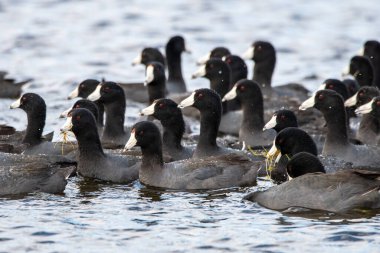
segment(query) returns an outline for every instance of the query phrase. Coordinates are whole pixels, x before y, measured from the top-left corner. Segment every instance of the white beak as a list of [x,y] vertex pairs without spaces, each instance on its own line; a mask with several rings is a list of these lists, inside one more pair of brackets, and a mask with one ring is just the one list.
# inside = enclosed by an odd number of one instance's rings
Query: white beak
[[150,65],[146,68],[146,75],[144,83],[144,86],[146,86],[154,80],[154,66]]
[[194,79],[198,77],[202,77],[206,75],[206,65],[202,65],[194,74],[193,72],[192,79]]
[[141,64],[142,59],[141,54],[141,52],[132,62],[132,66],[134,66],[138,64]]
[[227,101],[232,100],[237,96],[237,91],[236,93],[237,87],[237,85],[234,85],[232,89],[226,94],[225,95],[222,100],[222,102],[223,102]]
[[60,130],[62,131],[60,132],[70,132],[72,129],[72,117],[67,117],[66,121],[63,126],[62,126]]
[[130,137],[124,148],[124,151],[126,151],[130,149],[136,145],[137,143],[137,139],[135,137],[135,131],[132,131],[130,135]]
[[315,102],[315,92],[311,97],[306,100],[300,105],[299,110],[305,110],[314,106]]
[[197,65],[202,65],[206,64],[206,62],[210,59],[211,53],[210,51],[209,53],[201,57],[197,60]]
[[278,151],[275,145],[275,140],[274,138],[272,146],[268,152],[266,156],[268,158],[269,158],[275,155],[277,152]]
[[191,95],[182,101],[180,103],[178,106],[178,108],[182,108],[180,109],[191,106],[194,104],[194,99],[195,93],[194,91]]
[[20,97],[17,101],[13,102],[10,106],[10,110],[11,109],[19,108],[21,104],[21,98],[23,97]]
[[364,56],[364,47],[361,47],[358,52],[357,54],[360,56]]
[[356,105],[357,101],[357,98],[358,92],[356,93],[344,102],[345,107],[350,107]]
[[146,115],[145,116],[153,115],[155,111],[155,108],[156,102],[155,102],[150,105],[150,106],[143,109],[142,109],[141,114],[142,116]]
[[66,118],[71,110],[73,109],[71,108],[70,108],[66,110],[60,114],[60,118]]
[[372,110],[372,104],[374,101],[374,99],[371,100],[371,101],[359,107],[355,110],[355,114],[360,115],[366,114],[371,112]]
[[267,123],[264,127],[263,130],[264,131],[268,129],[272,129],[273,128],[277,125],[277,120],[276,122],[277,116],[278,115],[273,115],[272,117]]
[[248,60],[252,60],[254,56],[254,47],[251,47],[249,48],[243,53],[242,58]]
[[101,97],[100,90],[102,86],[102,84],[98,84],[96,88],[87,98],[87,99],[91,101],[95,101],[97,100]]
[[79,86],[77,86],[69,95],[67,99],[70,99],[68,100],[78,97],[79,93]]

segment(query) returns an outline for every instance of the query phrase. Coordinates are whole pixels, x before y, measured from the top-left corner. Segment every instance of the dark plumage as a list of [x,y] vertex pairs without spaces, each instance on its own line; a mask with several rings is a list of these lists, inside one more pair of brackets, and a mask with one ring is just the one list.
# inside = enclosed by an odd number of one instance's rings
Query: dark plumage
[[32,79],[24,80],[26,81],[17,82],[13,79],[11,78],[7,78],[6,75],[9,74],[5,71],[0,71],[0,98],[15,98],[20,97],[22,90],[22,86],[31,81],[32,81]]
[[169,99],[158,99],[153,102],[150,106],[142,110],[140,114],[148,116],[151,115],[160,121],[163,127],[163,150],[165,155],[171,157],[172,160],[181,160],[186,159],[192,157],[193,153],[193,149],[186,147],[182,146],[181,141],[183,135],[185,131],[185,123],[182,114],[181,109],[179,109],[177,103]]
[[378,148],[362,145],[354,145],[350,143],[349,144],[346,120],[346,112],[344,106],[343,98],[334,91],[328,90],[320,90],[313,95],[311,99],[306,100],[300,107],[301,111],[308,108],[313,107],[322,112],[326,121],[327,127],[327,132],[326,139],[322,153],[322,154],[335,156],[346,161],[351,162],[356,166],[377,166],[380,161],[380,151]]
[[104,105],[105,110],[106,118],[105,124],[101,140],[104,146],[108,148],[119,148],[125,145],[129,135],[124,129],[124,125],[126,105],[125,95],[123,90],[120,86],[113,82],[105,82],[99,84],[93,93],[90,94],[87,99],[92,101],[96,101]]
[[241,103],[243,110],[243,117],[239,132],[239,140],[242,144],[244,142],[247,146],[258,147],[269,146],[273,140],[275,136],[275,132],[272,130],[263,131],[264,124],[263,103],[263,99],[261,91],[259,86],[256,82],[246,79],[242,79],[236,83],[233,87],[224,97],[222,101],[227,101],[232,100],[237,98]]
[[138,179],[138,169],[137,158],[126,156],[107,154],[104,153],[100,141],[93,114],[89,110],[82,108],[77,109],[73,109],[70,113],[65,124],[61,129],[61,131],[66,132],[73,131],[78,142],[79,151],[78,166],[78,173],[84,177],[97,179],[119,183],[128,183]]
[[144,84],[148,87],[149,104],[151,104],[154,100],[165,97],[166,89],[166,82],[165,71],[164,67],[161,63],[157,62],[151,62],[147,65],[146,70],[146,76]]
[[282,211],[291,208],[306,208],[314,210],[320,210],[338,213],[345,213],[357,209],[375,209],[380,208],[380,173],[374,172],[355,170],[347,170],[339,171],[333,174],[327,174],[323,173],[323,167],[317,157],[306,153],[299,153],[290,160],[288,164],[288,169],[296,177],[289,181],[261,192],[254,192],[247,195],[244,199],[256,202],[267,208]]
[[140,146],[143,154],[142,162],[139,173],[139,178],[141,182],[147,185],[169,189],[186,190],[216,189],[232,187],[255,185],[256,181],[257,169],[252,167],[252,163],[243,157],[235,154],[230,154],[222,156],[210,157],[202,159],[190,159],[164,164],[162,156],[162,147],[160,133],[158,129],[153,123],[144,121],[135,124],[132,128],[131,136],[126,146],[126,150],[135,146]]

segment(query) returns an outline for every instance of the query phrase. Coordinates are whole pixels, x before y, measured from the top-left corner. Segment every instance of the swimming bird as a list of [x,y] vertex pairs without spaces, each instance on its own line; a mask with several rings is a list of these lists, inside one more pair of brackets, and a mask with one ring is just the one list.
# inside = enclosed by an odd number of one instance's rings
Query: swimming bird
[[[33,93],[25,93],[16,101],[10,105],[11,109],[19,108],[26,112],[27,116],[27,126],[24,137],[21,142],[21,147],[16,148],[26,154],[43,154],[60,155],[64,155],[74,150],[74,146],[70,144],[60,143],[53,143],[48,141],[42,137],[42,133],[45,125],[46,113],[46,106],[45,102],[43,98],[37,94]],[[14,143],[14,145],[18,145],[20,143]]]
[[258,146],[263,147],[267,146],[271,144],[275,136],[275,132],[272,130],[268,130],[263,132],[264,123],[263,100],[262,94],[259,86],[256,82],[246,79],[242,79],[236,83],[233,87],[224,97],[222,101],[229,101],[238,98],[241,103],[243,110],[243,117],[239,132],[239,140],[241,143],[245,143],[245,145],[252,147]]
[[154,100],[165,97],[166,89],[166,82],[165,71],[164,67],[161,63],[157,62],[151,62],[147,65],[146,70],[146,75],[145,79],[144,84],[148,88],[149,104],[153,103]]
[[[96,87],[101,83],[97,80],[93,79],[87,79],[78,84],[78,85],[68,96],[68,100],[73,99],[78,97],[83,98],[87,98],[91,93],[95,91]],[[101,103],[97,101],[93,102],[97,105],[99,113],[98,119],[97,120],[99,125],[103,126],[104,124],[104,105]]]
[[342,96],[331,90],[320,90],[314,94],[311,98],[306,100],[300,107],[300,110],[304,110],[313,107],[322,112],[326,121],[327,127],[327,133],[325,142],[322,153],[324,155],[331,155],[352,163],[356,166],[377,166],[380,161],[380,151],[378,148],[364,145],[354,145],[350,143],[349,144],[346,120],[346,113]]
[[[359,128],[361,131],[358,137],[362,141],[367,144],[376,145],[380,144],[380,97],[378,96],[373,98],[367,103],[359,107],[354,112],[359,115],[367,115],[367,117],[362,120],[361,124],[362,128]],[[365,121],[362,125],[364,119]]]
[[187,159],[193,156],[193,148],[188,147],[184,147],[181,143],[182,137],[185,131],[185,123],[182,114],[181,109],[178,108],[178,104],[171,100],[162,98],[154,101],[149,107],[145,108],[141,111],[141,115],[148,116],[152,116],[160,121],[163,127],[163,150],[166,155],[171,157],[173,161]]
[[125,131],[124,126],[126,103],[124,92],[120,86],[113,82],[106,82],[98,84],[98,85],[93,93],[92,93],[86,98],[93,102],[97,101],[104,105],[105,110],[106,118],[105,124],[101,140],[104,146],[108,148],[119,148],[124,146],[129,137],[129,133]]
[[161,137],[158,128],[151,122],[143,121],[135,124],[132,128],[131,136],[124,149],[129,149],[135,146],[140,146],[142,153],[142,161],[139,173],[139,181],[146,185],[168,189],[185,190],[197,190],[216,189],[256,185],[257,170],[249,160],[239,155],[233,154],[224,155],[220,156],[206,157],[202,159],[190,159],[167,163],[163,163]]
[[22,90],[22,86],[31,81],[32,81],[32,79],[28,79],[24,81],[18,82],[15,81],[15,79],[5,77],[8,73],[5,71],[0,71],[0,98],[16,98],[20,97]]
[[272,78],[276,63],[276,51],[274,47],[270,42],[266,41],[255,41],[250,48],[248,48],[241,58],[245,59],[254,60],[253,76],[252,80],[253,80],[260,84],[260,86],[265,97],[269,96],[270,97],[275,95],[281,97],[297,98],[301,101],[307,98],[309,91],[300,84],[292,83],[274,87],[272,87]]
[[357,170],[344,170],[331,174],[325,174],[323,166],[316,156],[306,153],[299,153],[291,158],[287,165],[287,170],[293,179],[280,185],[272,187],[267,190],[254,192],[247,195],[244,199],[255,202],[267,208],[280,211],[284,211],[293,208],[305,208],[313,210],[319,210],[337,213],[345,213],[352,211],[363,209],[376,209],[380,208],[380,172]]
[[60,130],[63,132],[73,132],[78,142],[79,154],[77,172],[84,177],[114,182],[115,183],[130,183],[138,178],[138,158],[129,156],[110,154],[105,154],[101,145],[94,116],[89,110],[83,108],[73,109],[69,114],[65,123]]
[[224,47],[216,47],[213,49],[205,55],[201,57],[197,60],[197,65],[202,65],[206,64],[207,61],[213,58],[221,59],[226,56],[231,55],[230,51],[228,48]]

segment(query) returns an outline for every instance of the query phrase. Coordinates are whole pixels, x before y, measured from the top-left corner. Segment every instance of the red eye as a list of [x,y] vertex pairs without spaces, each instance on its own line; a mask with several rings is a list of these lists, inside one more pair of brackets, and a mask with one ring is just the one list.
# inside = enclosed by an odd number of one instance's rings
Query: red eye
[[329,86],[328,84],[328,89],[333,89],[334,86],[331,84]]
[[139,133],[139,135],[143,135],[144,133],[145,132],[141,130]]
[[210,68],[213,68],[215,66],[212,64],[210,64]]
[[283,115],[281,115],[280,119],[283,120],[285,120],[286,117]]
[[78,105],[76,105],[75,108],[80,108],[80,106]]
[[26,99],[25,95],[24,97],[23,95],[22,100],[25,101]]
[[202,98],[203,96],[202,92],[201,94],[200,92],[197,96],[198,98]]
[[262,48],[263,47],[259,46],[258,45],[257,50],[261,50]]
[[84,88],[84,84],[82,84],[81,83],[80,88]]
[[159,104],[159,108],[164,108],[165,106],[165,104],[161,103]]
[[232,61],[229,57],[229,60],[228,58],[226,62],[229,64],[231,64]]
[[319,94],[318,98],[319,100],[323,100],[324,99],[324,95],[323,94]]
[[80,116],[78,114],[78,117],[77,115],[75,119],[79,121],[80,120]]
[[244,85],[240,85],[239,88],[240,91],[244,91],[245,90],[245,86]]
[[278,142],[280,144],[282,144],[283,140],[284,139],[279,139]]
[[103,91],[105,92],[109,92],[110,91],[110,87],[106,86],[108,87],[104,87]]
[[363,92],[361,92],[358,94],[360,97],[364,95]]
[[377,101],[376,104],[376,106],[380,106],[380,101]]

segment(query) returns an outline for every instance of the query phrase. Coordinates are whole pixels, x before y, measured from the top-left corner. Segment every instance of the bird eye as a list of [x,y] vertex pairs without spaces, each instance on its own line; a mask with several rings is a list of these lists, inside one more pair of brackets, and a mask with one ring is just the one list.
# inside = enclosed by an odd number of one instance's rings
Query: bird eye
[[159,104],[159,108],[164,108],[165,106],[165,104],[161,103]]
[[329,86],[328,84],[328,89],[333,89],[334,86],[331,84]]
[[106,86],[107,87],[104,87],[103,91],[105,92],[109,92],[110,91],[110,87]]
[[199,93],[197,96],[197,98],[202,98],[203,97],[203,93]]
[[324,99],[324,95],[323,94],[319,94],[318,97],[319,100],[323,100]]
[[82,84],[81,83],[80,88],[84,88],[84,84]]
[[278,143],[281,144],[283,143],[283,139],[281,137],[279,140],[278,138]]
[[212,68],[215,66],[212,64],[209,65],[211,69]]
[[261,50],[262,48],[263,47],[259,46],[258,45],[257,50]]
[[245,90],[245,86],[244,85],[240,85],[239,88],[240,91],[244,91]]
[[360,97],[364,95],[363,92],[361,92],[358,94]]
[[139,133],[140,137],[141,136],[145,133],[144,132],[142,129]]
[[78,105],[75,105],[75,108],[80,108],[80,105],[76,104]]
[[280,119],[283,120],[285,120],[286,116],[285,118],[285,115],[281,115]]
[[377,101],[376,104],[376,106],[380,106],[380,101]]
[[81,117],[79,115],[77,116],[76,117],[75,119],[79,121]]

